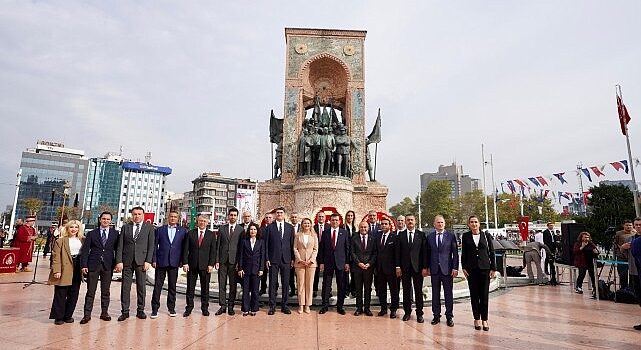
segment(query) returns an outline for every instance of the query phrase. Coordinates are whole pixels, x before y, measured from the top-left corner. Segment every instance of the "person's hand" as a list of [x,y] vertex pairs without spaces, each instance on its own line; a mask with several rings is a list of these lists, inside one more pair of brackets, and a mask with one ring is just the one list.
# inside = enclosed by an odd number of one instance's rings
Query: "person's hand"
[[451,277],[457,277],[458,275],[458,270],[454,270],[453,268],[451,275],[453,276]]
[[630,249],[631,245],[631,243],[629,242],[627,242],[621,245],[621,249],[626,249],[624,250]]
[[152,266],[154,269],[157,267],[157,264],[154,262],[153,261]]
[[350,267],[349,264],[345,264],[344,269],[345,267],[345,272],[349,272],[350,271]]
[[144,262],[143,269],[145,271],[147,271],[151,266],[151,264],[147,262]]
[[358,265],[361,269],[366,270],[367,268],[365,264],[361,262],[359,262]]
[[81,269],[82,273],[83,274],[87,274],[88,272],[88,268],[83,268]]
[[183,265],[183,270],[184,272],[188,272],[189,271],[189,267],[188,264],[184,264],[186,265]]
[[429,269],[422,269],[422,275],[423,277],[427,277],[429,273],[428,270]]
[[214,267],[215,267],[216,270],[220,270],[219,269],[220,264],[219,263],[215,263]]
[[122,272],[123,268],[123,263],[119,263],[117,264],[116,264],[115,268],[116,272]]
[[238,274],[242,279],[244,276],[244,272],[245,271],[241,270],[238,272]]
[[207,267],[207,272],[210,273],[213,271],[214,267],[210,265]]
[[55,279],[59,279],[61,277],[61,273],[59,272],[55,273],[54,272],[54,277]]
[[324,264],[320,264],[319,267],[319,271],[322,272],[324,271]]
[[494,279],[496,275],[496,271],[492,270],[490,272],[490,278],[493,279]]
[[427,268],[427,276],[430,276],[431,274],[431,272],[430,268]]
[[259,271],[258,274],[259,277],[263,275],[263,271]]
[[271,265],[270,261],[266,261],[266,265],[268,269],[269,267],[270,269]]
[[402,270],[400,268],[396,268],[396,275],[397,277],[401,277],[402,275]]
[[366,269],[369,269],[370,268],[370,264],[368,263],[366,264],[365,265]]
[[469,277],[469,273],[464,269],[463,268],[463,273],[466,279],[467,278]]

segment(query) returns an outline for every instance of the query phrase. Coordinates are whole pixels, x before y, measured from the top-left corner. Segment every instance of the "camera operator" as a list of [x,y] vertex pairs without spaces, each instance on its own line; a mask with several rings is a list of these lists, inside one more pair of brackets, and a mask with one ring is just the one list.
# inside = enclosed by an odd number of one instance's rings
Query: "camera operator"
[[[629,220],[625,220],[623,224],[623,230],[616,232],[614,240],[616,256],[616,260],[619,262],[628,262],[629,258],[629,244],[626,249],[624,246],[634,235],[633,228],[633,223]],[[629,268],[628,264],[616,264],[617,272],[619,276],[620,288],[626,288],[628,285],[628,272]]]

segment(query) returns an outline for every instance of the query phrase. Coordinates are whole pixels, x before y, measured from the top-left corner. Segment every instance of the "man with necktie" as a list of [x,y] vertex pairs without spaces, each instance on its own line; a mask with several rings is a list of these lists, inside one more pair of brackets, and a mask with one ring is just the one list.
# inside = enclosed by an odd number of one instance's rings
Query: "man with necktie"
[[167,220],[167,225],[162,226],[155,231],[155,251],[153,265],[155,269],[155,276],[154,287],[152,297],[152,313],[150,317],[154,319],[158,317],[158,310],[160,306],[160,298],[166,276],[168,276],[168,283],[167,306],[170,318],[176,316],[175,306],[176,296],[176,289],[178,274],[178,270],[181,265],[181,261],[183,248],[183,243],[188,231],[183,227],[178,226],[179,216],[178,212],[174,211],[170,211]]
[[376,281],[378,284],[377,288],[379,300],[381,306],[381,310],[377,316],[382,316],[386,315],[388,309],[387,294],[388,286],[391,297],[391,303],[389,306],[390,314],[390,318],[396,318],[396,312],[399,306],[399,284],[395,269],[396,263],[396,248],[398,244],[398,235],[391,231],[390,219],[384,218],[380,221],[381,230],[377,236],[379,246],[378,249],[376,264],[376,273],[377,277]]
[[376,234],[379,230],[380,232],[380,226],[378,222],[378,215],[376,211],[372,210],[371,209],[368,213],[368,219],[367,221],[369,229],[368,230],[368,234]]
[[[237,272],[236,268],[237,260],[237,254],[240,238],[243,232],[242,228],[238,223],[238,210],[232,207],[228,212],[228,223],[220,227],[218,234],[218,240],[217,257],[215,267],[218,271],[219,299],[220,309],[214,314],[218,316],[227,312],[231,316],[235,314],[234,310],[237,288]],[[229,296],[227,299],[227,283],[229,283]]]
[[[319,211],[316,216],[317,222],[314,226],[314,230],[318,236],[319,244],[319,248],[321,241],[323,232],[330,227],[326,222],[326,216],[323,211]],[[317,266],[316,273],[314,274],[313,289],[313,297],[317,296],[319,282],[321,273]],[[317,257],[317,265],[319,266],[318,261]]]
[[122,227],[122,231],[119,237],[116,254],[116,271],[122,271],[121,296],[121,300],[122,312],[117,321],[124,321],[129,317],[130,299],[130,293],[134,272],[136,277],[137,307],[137,312],[136,317],[140,319],[146,319],[146,314],[144,313],[146,292],[146,272],[151,266],[153,259],[155,240],[154,228],[150,223],[144,222],[144,209],[141,207],[135,207],[130,211],[132,221]]
[[424,265],[425,245],[425,237],[423,232],[415,228],[415,215],[406,215],[406,222],[407,228],[399,234],[399,244],[397,245],[396,262],[396,275],[401,278],[403,289],[403,306],[404,312],[403,321],[407,321],[411,318],[412,294],[413,289],[416,308],[417,323],[424,323],[423,312],[423,306],[424,304],[422,290],[423,279],[427,274],[427,269]]
[[182,259],[183,267],[183,271],[187,272],[186,307],[182,317],[189,317],[194,307],[194,300],[195,288],[197,279],[200,279],[201,301],[201,311],[203,316],[210,316],[208,309],[209,305],[209,289],[211,273],[213,271],[216,259],[216,251],[217,243],[215,234],[207,228],[209,222],[209,218],[202,214],[197,217],[197,227],[189,232],[183,245],[183,255]]
[[273,315],[275,312],[277,288],[277,279],[280,275],[280,284],[282,287],[281,311],[286,314],[291,314],[291,311],[287,305],[289,295],[289,277],[294,261],[293,245],[294,243],[294,229],[292,225],[285,221],[285,209],[281,207],[276,209],[274,222],[266,227],[266,265],[269,270],[269,308],[268,315]]
[[362,221],[359,225],[359,234],[355,234],[351,241],[351,249],[352,265],[351,270],[353,270],[356,290],[356,310],[353,316],[358,316],[362,313],[368,316],[373,316],[370,308],[372,285],[374,270],[377,258],[377,236],[368,233],[368,224]]
[[453,278],[458,275],[459,258],[458,249],[456,238],[451,232],[445,230],[445,219],[441,214],[434,217],[434,225],[435,231],[427,237],[427,249],[425,266],[428,268],[428,272],[431,276],[432,294],[432,305],[433,319],[430,324],[435,325],[440,323],[441,311],[441,303],[440,299],[441,291],[441,286],[443,287],[446,312],[447,326],[454,327],[453,316]]
[[344,274],[350,271],[349,261],[350,255],[350,241],[346,230],[340,227],[340,214],[332,214],[330,220],[330,227],[323,232],[322,237],[319,244],[318,261],[320,265],[320,270],[323,274],[322,301],[322,307],[318,314],[325,314],[328,310],[331,293],[332,280],[335,274],[338,292],[337,297],[337,312],[342,315],[346,314],[343,306],[344,304],[345,294],[346,290]]
[[85,297],[84,310],[84,316],[79,324],[86,324],[91,320],[91,316],[98,280],[100,280],[101,308],[100,320],[110,321],[111,317],[108,313],[110,298],[110,288],[114,266],[115,247],[118,240],[118,231],[111,227],[112,215],[110,212],[106,211],[100,214],[99,220],[100,226],[87,234],[80,252],[80,261],[82,272],[86,276],[87,282],[87,289]]

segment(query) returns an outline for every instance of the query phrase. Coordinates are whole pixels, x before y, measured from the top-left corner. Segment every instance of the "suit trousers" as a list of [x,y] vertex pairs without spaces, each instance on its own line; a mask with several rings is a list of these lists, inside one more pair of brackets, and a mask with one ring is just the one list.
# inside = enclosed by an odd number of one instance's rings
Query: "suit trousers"
[[167,307],[169,311],[175,311],[176,293],[176,287],[178,275],[178,267],[173,267],[170,266],[166,267],[157,267],[155,270],[155,280],[151,303],[152,307],[152,312],[157,312],[160,307],[160,299],[166,275],[168,279]]
[[191,269],[187,273],[186,307],[185,310],[191,312],[194,307],[194,302],[195,288],[197,279],[201,280],[200,281],[201,293],[201,311],[208,311],[209,303],[209,289],[211,274],[206,270],[198,270],[189,268]]
[[[320,276],[320,275],[324,273],[321,273],[319,268],[317,265],[314,277],[313,286],[313,291],[316,292],[318,291]],[[322,288],[322,285],[321,286]]]
[[278,278],[280,275],[280,285],[282,286],[281,297],[281,308],[285,308],[287,307],[289,288],[289,277],[291,269],[291,264],[287,263],[278,262],[271,265],[269,269],[269,308],[275,308],[276,302],[276,298],[278,287]]
[[300,306],[312,306],[313,300],[313,283],[316,270],[316,267],[296,267],[295,269],[297,278],[298,290],[298,298]]
[[267,292],[268,280],[269,271],[270,270],[266,269],[263,274],[260,278],[260,293],[261,295],[266,293]]
[[332,281],[335,274],[338,292],[337,295],[337,308],[342,308],[344,304],[345,295],[346,290],[344,274],[347,273],[343,270],[339,270],[333,266],[329,266],[325,265],[323,273],[322,298],[322,304],[325,308],[329,306],[329,300],[331,296]]
[[290,294],[293,293],[297,292],[296,285],[295,277],[297,276],[296,273],[295,268],[293,267],[291,267],[290,271],[289,286]]
[[259,308],[258,299],[259,285],[260,279],[258,275],[254,274],[246,274],[242,279],[242,286],[243,290],[242,297],[242,301],[241,312],[257,312]]
[[453,318],[453,278],[451,274],[447,275],[442,273],[438,267],[438,271],[432,272],[431,276],[432,292],[432,310],[434,317],[441,317],[441,285],[443,289],[446,313],[447,320]]
[[372,285],[374,273],[374,268],[372,267],[364,270],[354,264],[352,271],[354,272],[354,276],[356,291],[356,309],[360,311],[370,309],[372,289]]
[[421,272],[416,273],[412,272],[403,272],[401,279],[403,290],[403,309],[406,314],[411,314],[412,294],[412,288],[414,292],[414,296],[416,311],[416,316],[423,316],[423,311],[424,303],[422,291],[423,279]]
[[530,281],[534,281],[534,276],[532,266],[533,263],[536,267],[537,271],[536,283],[542,283],[544,280],[543,272],[541,266],[541,257],[538,252],[534,251],[529,251],[524,253],[524,258],[525,264],[527,268],[527,274]]
[[77,257],[72,259],[74,268],[73,273],[72,284],[68,286],[62,286],[54,285],[54,295],[49,319],[64,320],[72,318],[78,299],[81,281],[80,259]]
[[489,287],[490,279],[489,270],[473,269],[468,270],[469,275],[467,279],[470,293],[470,298],[474,319],[486,321],[488,320],[488,309]]
[[137,265],[133,264],[128,266],[124,266],[122,272],[121,297],[121,301],[122,313],[128,315],[130,307],[130,295],[134,272],[135,273],[136,281],[137,307],[137,312],[144,312],[146,293],[146,273],[143,265]]
[[380,270],[377,270],[376,275],[377,275],[376,282],[378,284],[377,289],[377,293],[381,307],[381,310],[388,310],[387,292],[389,287],[391,298],[391,304],[389,304],[389,309],[392,311],[396,311],[399,307],[399,290],[400,288],[399,283],[399,279],[394,273],[390,274],[386,274]]
[[[628,286],[628,282],[629,278],[628,279],[629,268],[628,264],[617,264],[616,266],[618,277],[619,275],[620,287],[621,289],[625,288]],[[627,259],[619,258],[616,260],[621,261],[627,261]]]
[[113,269],[106,268],[101,264],[96,271],[88,271],[87,278],[87,289],[84,304],[84,316],[90,317],[92,312],[98,281],[100,279],[100,288],[101,314],[105,315],[108,314],[108,310],[110,302],[110,287],[113,273]]
[[554,256],[550,257],[547,257],[546,260],[546,265],[548,268],[548,269],[550,276],[550,280],[553,284],[557,283],[556,273]]
[[[228,308],[233,309],[237,293],[237,276],[236,267],[234,264],[224,263],[219,264],[218,276],[219,292],[218,297],[219,301],[219,305],[224,308]],[[229,296],[227,300],[227,282],[229,282]]]

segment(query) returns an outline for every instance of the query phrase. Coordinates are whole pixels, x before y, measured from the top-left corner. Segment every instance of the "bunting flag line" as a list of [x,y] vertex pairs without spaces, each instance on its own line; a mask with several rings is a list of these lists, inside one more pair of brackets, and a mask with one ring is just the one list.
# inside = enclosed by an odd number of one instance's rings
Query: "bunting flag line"
[[590,168],[594,173],[597,177],[605,176],[605,174],[600,170],[603,170],[595,166],[590,167]]
[[529,181],[533,183],[536,187],[540,187],[541,186],[540,184],[535,177],[531,177],[527,179],[529,180]]
[[592,179],[588,168],[582,168],[581,170],[587,179],[591,182],[592,182]]
[[557,173],[552,175],[555,176],[561,183],[562,184],[567,183],[567,180],[562,176],[566,173],[562,172],[563,173]]
[[524,182],[518,179],[514,179],[514,183],[515,181],[522,189],[527,186],[528,187]]
[[536,178],[541,185],[544,186],[548,186],[548,184],[544,177],[542,176],[537,176]]
[[512,193],[516,192],[515,186],[513,182],[514,181],[508,180],[507,183],[508,188],[509,188]]

